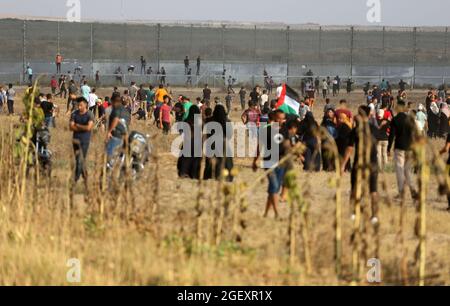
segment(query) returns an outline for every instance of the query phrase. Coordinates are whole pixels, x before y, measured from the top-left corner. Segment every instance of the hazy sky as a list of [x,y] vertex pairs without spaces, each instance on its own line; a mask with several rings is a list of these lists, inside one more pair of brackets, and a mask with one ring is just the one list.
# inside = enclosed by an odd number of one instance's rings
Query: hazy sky
[[[164,20],[185,20],[200,21],[204,20],[256,22],[317,23],[325,25],[370,25],[366,17],[369,8],[366,4],[367,0],[275,0],[164,0],[160,1],[144,0],[79,0],[81,4],[81,20],[112,20],[116,21],[133,20],[147,20],[151,21]],[[376,25],[414,26],[445,26],[450,25],[450,0],[380,0],[381,6],[381,22]],[[21,15],[65,18],[69,8],[65,5],[69,0],[0,0],[0,15]]]

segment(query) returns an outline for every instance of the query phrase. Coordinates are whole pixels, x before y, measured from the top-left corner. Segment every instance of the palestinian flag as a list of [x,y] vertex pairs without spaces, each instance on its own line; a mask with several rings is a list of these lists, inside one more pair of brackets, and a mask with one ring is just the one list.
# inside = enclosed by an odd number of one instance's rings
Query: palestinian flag
[[287,115],[299,115],[300,99],[300,98],[297,92],[296,92],[290,87],[286,84],[283,84],[283,86],[282,91],[277,103],[276,108],[282,111]]

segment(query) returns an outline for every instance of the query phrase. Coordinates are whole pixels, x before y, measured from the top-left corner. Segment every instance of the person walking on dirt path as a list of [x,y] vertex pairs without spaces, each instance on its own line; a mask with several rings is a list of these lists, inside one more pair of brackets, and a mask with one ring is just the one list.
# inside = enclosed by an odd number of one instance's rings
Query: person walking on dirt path
[[346,82],[346,88],[347,94],[350,94],[352,91],[352,86],[354,82],[353,81],[351,78],[348,78]]
[[246,97],[247,91],[246,93],[245,87],[242,86],[239,92],[240,102],[242,111],[243,110],[244,111],[246,107]]
[[96,88],[92,88],[91,92],[89,93],[88,104],[89,111],[91,111],[95,116],[97,112],[97,103],[98,97],[96,93]]
[[159,128],[163,130],[163,134],[167,136],[170,132],[171,128],[171,114],[172,108],[169,106],[170,98],[167,94],[165,97],[164,95],[164,100],[162,105],[159,110]]
[[230,75],[228,79],[228,84],[227,91],[234,93],[235,93],[234,89],[233,88],[233,84],[234,86],[235,79]]
[[163,103],[164,99],[164,95],[165,97],[166,95],[170,97],[169,93],[168,92],[164,87],[161,83],[156,91],[155,96],[156,103]]
[[227,115],[229,115],[231,113],[232,109],[232,105],[233,99],[232,92],[230,91],[228,91],[228,93],[226,97],[225,98],[226,107],[227,111]]
[[150,84],[146,90],[146,112],[151,114],[154,106],[155,100],[155,94],[154,87],[151,85]]
[[3,87],[4,86],[0,86],[0,113],[3,113],[5,109],[7,103],[6,92]]
[[13,84],[10,83],[8,86],[8,89],[6,93],[7,104],[8,110],[8,114],[10,115],[14,115],[14,102],[16,94],[15,90],[13,88]]
[[396,171],[398,190],[399,193],[398,198],[402,198],[405,191],[405,186],[409,187],[413,199],[417,199],[418,194],[414,186],[412,174],[413,164],[414,165],[412,147],[413,141],[416,134],[416,126],[414,118],[410,115],[407,112],[406,106],[404,102],[399,102],[397,106],[397,114],[391,122],[391,129],[389,137],[388,151],[389,155],[393,145],[395,151],[394,156],[394,160]]
[[146,110],[147,92],[145,88],[144,90],[144,86],[142,83],[139,87],[139,88],[136,95],[136,104],[140,106],[137,107],[142,109],[145,110]]
[[324,79],[323,78],[322,85],[322,93],[323,99],[326,99],[328,94],[329,87],[327,81]]
[[269,103],[269,97],[268,92],[265,88],[265,91],[264,89],[260,98],[260,106],[259,104],[260,108],[261,110],[268,101]]
[[128,133],[128,129],[131,118],[131,114],[125,107],[119,94],[115,94],[111,99],[113,108],[110,115],[109,120],[109,125],[107,134],[106,149],[106,153],[109,162],[114,155],[123,145],[125,138]]
[[316,77],[315,81],[314,82],[314,88],[318,97],[320,94],[320,81],[319,77]]
[[184,121],[188,118],[190,109],[192,106],[193,105],[191,101],[190,103],[190,99],[184,96],[181,97],[183,108],[183,116],[182,120]]
[[[353,202],[357,200],[356,186],[358,185],[358,176],[359,160],[360,156],[364,156],[367,152],[370,156],[367,167],[369,168],[369,178],[368,187],[371,197],[372,210],[371,221],[373,225],[379,223],[378,214],[378,163],[376,143],[376,127],[373,123],[373,121],[367,120],[370,115],[370,108],[365,105],[359,107],[358,114],[355,119],[355,126],[351,131],[343,162],[341,166],[341,174],[345,172],[347,163],[348,163],[353,152],[354,152],[354,160],[351,175],[351,201]],[[369,129],[371,139],[361,139],[359,134],[360,127],[363,129]],[[360,141],[364,142],[363,152],[360,152]],[[370,141],[370,147],[366,147],[366,141]],[[356,214],[353,210],[352,214],[353,218]],[[367,125],[365,128],[360,125]]]
[[59,86],[58,81],[57,81],[55,76],[52,76],[50,83],[51,91],[54,96],[56,93],[56,91],[58,87]]
[[75,155],[75,167],[74,182],[76,183],[80,178],[82,176],[85,182],[85,186],[87,186],[87,177],[86,160],[91,138],[91,132],[94,126],[94,115],[88,109],[88,101],[82,97],[77,99],[78,109],[72,113],[70,121],[70,129],[73,133],[73,147]]
[[42,108],[44,115],[44,119],[45,125],[49,128],[54,128],[56,127],[55,122],[55,114],[57,109],[56,108],[55,104],[52,102],[53,98],[52,94],[47,94],[45,98],[41,102],[40,107]]
[[56,56],[55,60],[56,68],[56,73],[59,74],[61,73],[61,67],[63,60],[63,58],[61,54],[59,52]]
[[65,99],[67,96],[66,80],[66,76],[65,75],[61,75],[59,79],[59,93],[57,95],[61,96],[59,97]]
[[[447,176],[450,176],[450,134],[448,134],[447,137],[445,146],[444,146],[440,152],[441,155],[444,154],[448,153],[449,154],[446,165],[447,165]],[[450,191],[447,186],[447,185],[446,181],[444,184],[444,188],[443,188],[445,191],[447,196],[448,206],[447,211],[450,212]]]
[[205,84],[205,86],[203,90],[203,100],[206,101],[210,101],[211,99],[211,89],[210,89],[208,84]]
[[88,86],[87,81],[84,81],[83,84],[80,89],[81,89],[81,94],[83,98],[87,101],[89,101],[89,95],[91,91],[91,88]]
[[[279,193],[280,194],[284,181],[286,170],[284,166],[279,164],[279,161],[284,157],[285,153],[283,142],[278,141],[279,135],[282,134],[282,127],[286,120],[285,114],[280,110],[276,110],[270,114],[269,123],[264,127],[266,136],[265,143],[258,145],[257,155],[253,161],[253,170],[256,172],[258,168],[258,161],[261,156],[263,157],[263,169],[274,169],[268,176],[268,196],[264,213],[264,217],[267,217],[270,210],[273,209],[276,219],[279,216],[278,211]],[[280,145],[278,152],[278,159],[275,161],[269,150],[273,150],[276,144]],[[264,150],[262,155],[260,150]]]
[[71,107],[72,109],[73,112],[76,108],[74,104],[76,104],[76,98],[78,91],[78,89],[76,85],[74,80],[70,80],[68,90],[69,92],[69,96],[67,102],[67,111],[68,113]]

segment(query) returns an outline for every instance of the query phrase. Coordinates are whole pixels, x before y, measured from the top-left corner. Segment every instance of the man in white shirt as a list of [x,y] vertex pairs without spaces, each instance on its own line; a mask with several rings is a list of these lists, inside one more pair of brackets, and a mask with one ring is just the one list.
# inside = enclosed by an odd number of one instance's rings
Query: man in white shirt
[[322,90],[323,98],[326,99],[328,94],[329,87],[328,86],[328,82],[324,79],[322,83]]
[[267,90],[263,90],[263,93],[260,98],[261,100],[261,108],[263,108],[266,102],[267,103],[269,101],[269,97],[267,93]]
[[89,94],[91,93],[91,89],[90,88],[87,84],[87,81],[84,81],[82,86],[81,87],[81,91],[82,97],[86,99],[86,101],[89,101]]
[[96,90],[94,87],[88,97],[88,104],[89,110],[93,112],[95,114],[97,99],[98,101],[98,96],[96,94]]

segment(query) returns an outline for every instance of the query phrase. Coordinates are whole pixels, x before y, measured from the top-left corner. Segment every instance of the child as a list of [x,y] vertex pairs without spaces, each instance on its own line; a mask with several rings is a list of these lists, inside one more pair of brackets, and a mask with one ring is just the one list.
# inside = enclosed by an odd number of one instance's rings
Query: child
[[166,95],[164,98],[163,104],[161,106],[159,112],[159,128],[163,130],[164,135],[168,135],[171,129],[171,113],[172,109],[169,105],[170,99],[170,97]]

